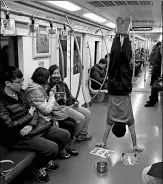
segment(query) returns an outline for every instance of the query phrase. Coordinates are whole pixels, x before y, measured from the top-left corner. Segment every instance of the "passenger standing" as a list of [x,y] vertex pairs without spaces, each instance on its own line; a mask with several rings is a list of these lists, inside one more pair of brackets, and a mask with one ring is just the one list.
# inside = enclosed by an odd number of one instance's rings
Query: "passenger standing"
[[158,80],[158,79],[161,75],[161,62],[162,58],[161,53],[161,42],[157,42],[157,43],[152,52],[152,56],[150,58],[151,61],[150,61],[153,67],[152,70],[151,81],[150,85],[152,86],[154,82],[154,81]]
[[163,91],[163,76],[162,74],[162,78],[158,81],[153,84],[151,88],[151,95],[149,97],[149,102],[148,100],[144,106],[147,107],[151,107],[155,106],[155,105],[158,101],[158,95],[159,91]]

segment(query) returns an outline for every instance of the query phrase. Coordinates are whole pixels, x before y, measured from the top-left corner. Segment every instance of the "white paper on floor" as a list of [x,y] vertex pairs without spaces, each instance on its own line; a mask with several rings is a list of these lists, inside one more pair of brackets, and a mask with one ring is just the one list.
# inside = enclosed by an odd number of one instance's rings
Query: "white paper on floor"
[[114,151],[102,148],[97,147],[93,149],[90,153],[91,154],[102,157],[103,158],[109,158],[114,152]]
[[138,164],[137,158],[137,154],[135,153],[122,153],[122,165],[134,165]]

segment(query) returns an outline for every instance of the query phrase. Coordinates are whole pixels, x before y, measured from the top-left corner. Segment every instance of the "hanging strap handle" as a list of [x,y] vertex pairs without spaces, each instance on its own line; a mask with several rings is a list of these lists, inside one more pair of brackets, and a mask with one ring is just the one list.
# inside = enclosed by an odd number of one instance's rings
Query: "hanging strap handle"
[[[0,164],[5,163],[12,163],[14,165],[14,162],[11,160],[2,160],[1,159]],[[1,172],[6,173],[11,171],[11,169],[12,171],[14,166],[12,166],[10,169],[6,170],[1,170]],[[2,168],[1,167],[1,169],[2,169]]]
[[[108,57],[107,58],[107,67],[105,76],[103,82],[100,87],[100,88],[92,98],[91,100],[93,100],[101,90],[105,82],[108,75],[109,66],[110,62],[108,59]],[[99,27],[102,35],[102,37],[104,41],[107,53],[107,57],[108,55],[109,56],[108,48],[106,42],[106,41],[103,34],[101,26]]]
[[73,34],[77,49],[79,56],[80,63],[79,61],[80,70],[79,83],[76,95],[76,99],[78,99],[79,94],[81,85],[82,83],[82,61],[80,52],[78,42],[75,35],[74,31],[70,25],[70,24],[67,14],[66,16],[66,20],[67,18],[68,25],[71,30]]

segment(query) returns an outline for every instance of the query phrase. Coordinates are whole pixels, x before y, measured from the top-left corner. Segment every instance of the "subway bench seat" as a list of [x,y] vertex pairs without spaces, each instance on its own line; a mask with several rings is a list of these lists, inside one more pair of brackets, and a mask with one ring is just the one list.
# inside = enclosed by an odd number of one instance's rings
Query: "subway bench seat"
[[[2,163],[1,166],[2,174],[3,172],[3,170],[7,170],[13,167],[11,171],[5,172],[5,184],[8,184],[15,178],[31,164],[35,157],[35,153],[33,152],[26,151],[22,150],[18,150],[13,148],[8,148],[5,146],[1,144],[0,145],[0,161],[9,160],[13,161],[14,163],[15,164],[8,163]],[[10,165],[10,168],[6,168],[7,166],[9,167]],[[6,166],[4,165],[6,164]]]

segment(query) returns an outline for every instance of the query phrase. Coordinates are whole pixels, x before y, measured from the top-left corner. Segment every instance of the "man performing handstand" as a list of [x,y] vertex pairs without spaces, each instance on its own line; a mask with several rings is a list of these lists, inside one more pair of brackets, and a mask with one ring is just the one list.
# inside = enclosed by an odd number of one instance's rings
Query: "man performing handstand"
[[136,141],[136,137],[134,121],[132,106],[130,96],[132,89],[132,71],[130,63],[132,56],[132,52],[131,43],[129,39],[129,32],[130,18],[127,18],[123,21],[122,17],[118,17],[116,21],[117,27],[116,34],[112,44],[109,69],[108,74],[109,81],[108,88],[109,95],[108,110],[106,124],[106,128],[105,132],[103,136],[103,142],[97,144],[96,146],[102,147],[106,147],[106,143],[111,127],[113,134],[117,137],[124,137],[126,130],[126,125],[128,125],[130,131],[133,144],[133,151],[141,152],[144,150],[138,147]]

